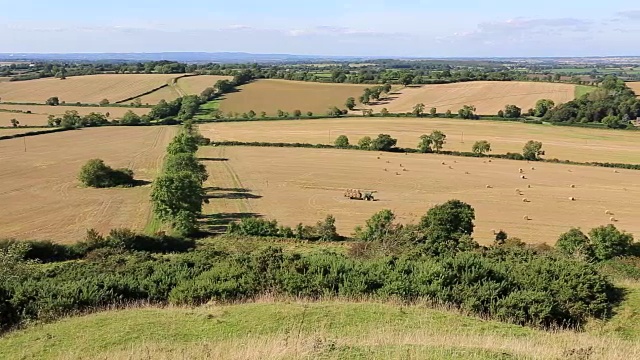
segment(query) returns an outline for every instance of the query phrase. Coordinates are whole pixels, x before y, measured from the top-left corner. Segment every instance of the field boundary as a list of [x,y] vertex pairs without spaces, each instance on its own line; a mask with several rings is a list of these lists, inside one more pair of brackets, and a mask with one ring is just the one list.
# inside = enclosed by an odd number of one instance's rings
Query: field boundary
[[[167,87],[171,87],[176,88],[177,86],[178,85],[174,86],[172,84],[177,84],[177,80],[188,77],[199,76],[199,74],[183,74],[185,75],[178,76],[174,78],[170,79],[171,85],[170,83],[163,84],[163,85],[150,90],[132,97],[127,98],[122,100],[116,101],[115,104],[121,104],[126,102],[131,101],[144,96],[149,95],[155,92],[165,88]],[[180,91],[177,92],[180,94]]]
[[[7,140],[17,138],[34,136],[54,133],[67,131],[74,130],[78,130],[74,128],[55,128],[53,129],[44,130],[38,131],[34,131],[23,133],[11,135],[4,136],[0,136],[0,140]],[[9,128],[12,129],[14,128]]]
[[[224,141],[218,142],[212,141],[210,146],[236,146],[259,147],[274,147],[297,148],[331,149],[344,150],[369,151],[378,151],[396,153],[406,153],[429,154],[446,155],[450,156],[501,159],[519,161],[532,161],[522,158],[515,157],[522,154],[514,154],[510,153],[504,154],[487,154],[481,155],[470,152],[446,151],[422,153],[416,149],[408,148],[393,148],[387,151],[379,150],[362,149],[357,146],[353,145],[343,148],[339,148],[333,145],[327,144],[295,143],[250,142],[230,141]],[[640,164],[614,163],[588,162],[580,162],[568,160],[552,159],[540,159],[533,162],[555,163],[559,164],[614,168],[633,170],[640,170]]]

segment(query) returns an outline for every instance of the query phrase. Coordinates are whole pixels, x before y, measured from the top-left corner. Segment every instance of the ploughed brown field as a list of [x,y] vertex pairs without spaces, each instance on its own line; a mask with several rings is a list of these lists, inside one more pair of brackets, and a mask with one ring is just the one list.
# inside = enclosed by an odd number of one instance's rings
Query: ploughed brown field
[[377,113],[384,107],[391,113],[411,112],[415,104],[424,103],[427,113],[434,106],[440,114],[450,110],[455,113],[465,105],[474,105],[477,109],[476,113],[483,115],[495,115],[508,104],[515,105],[526,111],[535,107],[536,102],[541,99],[551,99],[557,104],[573,100],[575,95],[575,86],[568,84],[507,81],[503,82],[493,81],[478,81],[450,84],[414,86],[405,88],[389,95],[388,100],[383,100],[370,107]]
[[204,89],[214,86],[217,81],[222,80],[232,80],[232,77],[228,76],[204,75],[197,76],[190,76],[181,78],[176,81],[170,81],[168,86],[149,94],[140,97],[141,102],[144,104],[156,104],[162,100],[171,101],[179,97],[187,95],[200,95]]
[[440,130],[448,136],[443,150],[470,151],[475,141],[486,140],[490,142],[494,153],[521,152],[524,144],[530,140],[542,141],[547,158],[557,158],[561,160],[633,163],[640,164],[640,133],[636,132],[526,124],[512,122],[420,118],[356,118],[285,121],[235,122],[200,125],[200,132],[214,140],[281,142],[296,142],[332,144],[339,135],[346,135],[352,144],[357,144],[359,139],[365,136],[375,137],[382,132],[398,139],[399,147],[416,148],[421,134],[428,134],[434,130]]
[[[0,104],[0,109],[7,110],[18,110],[25,111],[22,113],[8,112],[0,111],[0,126],[10,126],[10,120],[15,118],[24,126],[46,126],[49,114],[58,116],[62,115],[67,111],[77,111],[82,116],[87,115],[92,112],[105,114],[109,112],[109,119],[114,119],[121,118],[127,112],[131,110],[140,116],[146,114],[152,109],[148,108],[122,107],[94,107],[72,106],[57,106],[35,105],[20,105]],[[24,113],[31,110],[31,114]]]
[[128,167],[134,170],[136,180],[152,181],[162,164],[166,146],[175,134],[175,128],[154,126],[150,127],[115,127],[93,128],[0,141],[0,202],[2,209],[0,220],[0,238],[35,239],[46,239],[69,243],[82,240],[87,229],[94,228],[102,233],[114,228],[125,227],[143,231],[150,217],[150,186],[130,188],[96,189],[83,187],[76,178],[80,169],[89,159],[100,158],[114,168]]
[[101,74],[95,75],[69,77],[64,80],[53,78],[11,82],[0,82],[0,98],[5,102],[21,102],[44,103],[49,97],[58,97],[60,101],[64,101],[68,103],[98,103],[105,98],[112,103],[136,96],[165,84],[172,79],[178,76],[174,74]]
[[[254,214],[277,220],[283,225],[294,226],[299,223],[312,224],[330,214],[334,214],[339,233],[350,236],[355,226],[364,224],[367,219],[382,209],[392,209],[400,223],[415,222],[431,207],[451,199],[459,199],[472,205],[476,211],[476,239],[488,245],[494,238],[493,230],[502,230],[529,243],[554,243],[559,235],[574,226],[587,231],[593,227],[609,224],[614,216],[618,228],[640,235],[640,223],[637,219],[637,203],[632,199],[640,199],[640,172],[620,169],[616,174],[613,169],[505,160],[491,160],[437,155],[386,153],[328,149],[229,147],[202,147],[198,155],[208,159],[210,204],[205,206],[205,213],[214,214],[213,227],[220,226],[227,221]],[[343,196],[346,189],[374,190],[377,202],[350,200]],[[521,179],[520,167],[527,179]],[[615,215],[605,214],[607,210]]]
[[301,110],[305,114],[310,111],[317,115],[326,114],[330,107],[336,106],[341,109],[345,108],[344,104],[347,98],[351,97],[358,98],[369,85],[335,84],[266,79],[256,81],[240,87],[238,92],[226,94],[220,104],[220,110],[226,113],[231,112],[244,113],[252,110],[259,114],[263,111],[270,115],[275,115],[278,109],[292,114],[294,110]]

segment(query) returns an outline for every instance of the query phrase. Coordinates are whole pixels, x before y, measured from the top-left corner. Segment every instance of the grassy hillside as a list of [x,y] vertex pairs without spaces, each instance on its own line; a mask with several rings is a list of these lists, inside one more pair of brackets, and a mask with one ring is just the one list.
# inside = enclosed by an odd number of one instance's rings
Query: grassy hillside
[[[224,358],[243,359],[343,359],[550,359],[631,359],[640,357],[640,344],[637,339],[637,324],[632,322],[625,304],[620,314],[606,324],[593,324],[587,332],[548,332],[465,316],[450,311],[430,309],[421,305],[407,306],[369,302],[351,303],[336,301],[315,302],[278,302],[265,300],[249,304],[220,306],[212,305],[194,309],[145,307],[103,312],[80,317],[71,318],[13,333],[0,340],[0,359],[173,359],[177,358],[200,359]],[[635,288],[630,306],[636,307],[640,292]]]

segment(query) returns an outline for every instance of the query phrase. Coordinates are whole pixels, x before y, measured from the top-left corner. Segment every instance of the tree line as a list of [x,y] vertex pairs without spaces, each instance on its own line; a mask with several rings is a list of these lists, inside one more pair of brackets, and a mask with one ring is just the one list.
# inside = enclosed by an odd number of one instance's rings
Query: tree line
[[167,153],[162,174],[155,180],[152,188],[151,197],[154,215],[161,221],[179,234],[184,235],[194,234],[198,227],[198,219],[201,214],[203,203],[206,199],[203,184],[208,178],[208,173],[205,166],[200,162],[196,155],[199,145],[206,145],[210,142],[200,134],[192,122],[188,121],[183,124],[180,132],[167,147]]

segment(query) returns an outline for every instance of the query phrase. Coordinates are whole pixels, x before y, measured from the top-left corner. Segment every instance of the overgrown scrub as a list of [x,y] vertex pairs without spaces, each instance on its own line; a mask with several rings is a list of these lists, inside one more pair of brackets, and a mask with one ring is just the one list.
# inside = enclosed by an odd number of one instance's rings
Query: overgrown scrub
[[114,169],[105,164],[103,160],[99,159],[91,159],[82,167],[78,176],[78,179],[86,186],[97,188],[104,188],[122,186],[134,186],[136,182],[133,177],[133,171],[129,169]]
[[318,221],[315,226],[304,225],[301,223],[294,228],[278,225],[277,220],[269,220],[258,218],[246,218],[236,223],[232,223],[228,226],[227,233],[236,235],[245,236],[276,237],[305,240],[318,241],[335,241],[343,239],[337,232],[335,224],[335,218],[331,215],[327,215],[324,221]]
[[610,313],[619,295],[611,283],[591,265],[583,262],[537,254],[527,249],[494,249],[483,252],[462,251],[444,256],[431,256],[427,253],[416,252],[410,255],[364,260],[326,252],[306,254],[285,253],[277,247],[251,253],[227,253],[210,248],[167,257],[154,257],[146,253],[106,252],[82,262],[66,262],[47,267],[28,265],[14,255],[11,261],[13,265],[4,267],[11,274],[0,279],[0,325],[5,329],[30,321],[51,319],[85,309],[134,301],[196,305],[212,301],[239,301],[268,293],[277,295],[315,299],[331,296],[350,298],[369,297],[410,301],[422,299],[457,307],[472,314],[486,316],[508,322],[542,327],[557,326],[580,326],[589,316],[604,317]]

